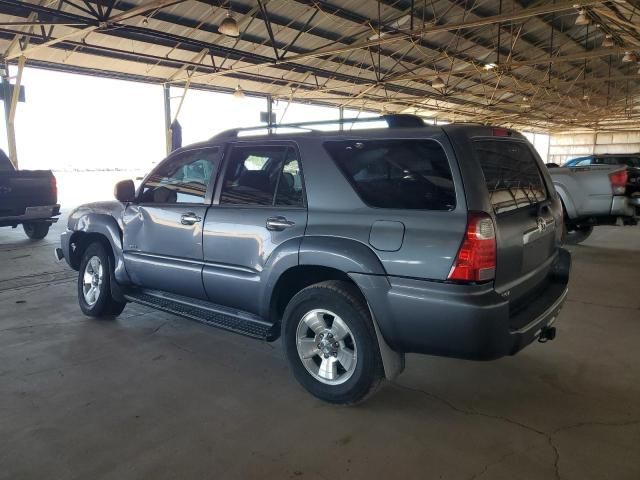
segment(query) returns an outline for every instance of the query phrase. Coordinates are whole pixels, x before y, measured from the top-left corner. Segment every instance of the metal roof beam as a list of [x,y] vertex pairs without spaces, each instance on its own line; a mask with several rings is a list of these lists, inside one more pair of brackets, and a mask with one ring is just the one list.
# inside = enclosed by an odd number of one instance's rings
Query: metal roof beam
[[[6,60],[10,60],[19,56],[27,56],[35,51],[45,47],[53,46],[65,40],[81,36],[85,36],[95,31],[101,26],[98,24],[74,31],[56,38],[54,38],[43,43],[9,55]],[[124,11],[111,17],[109,21],[114,23],[123,21],[145,13],[149,11],[153,10],[184,1],[185,0],[152,0],[134,8]],[[24,2],[21,4],[28,8],[31,4]]]

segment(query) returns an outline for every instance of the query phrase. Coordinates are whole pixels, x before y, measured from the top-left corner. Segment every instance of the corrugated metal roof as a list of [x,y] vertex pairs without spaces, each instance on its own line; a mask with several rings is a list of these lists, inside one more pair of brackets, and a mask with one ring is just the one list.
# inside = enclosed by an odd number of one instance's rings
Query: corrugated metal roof
[[[345,0],[266,0],[258,1],[169,0],[0,0],[0,52],[13,61],[22,54],[29,65],[183,86],[188,80],[194,88],[232,90],[239,84],[246,91],[288,99],[391,112],[409,112],[451,121],[480,121],[534,129],[601,128],[634,128],[640,115],[638,64],[622,61],[625,51],[640,51],[639,7],[637,1],[599,2],[580,1],[591,21],[591,25],[574,25],[578,12],[572,2],[536,3],[510,0],[478,1]],[[229,13],[239,22],[241,34],[237,39],[218,34],[218,26]],[[610,48],[601,47],[605,35],[611,35],[616,45]],[[432,82],[437,76],[444,80],[445,88],[433,88]]]

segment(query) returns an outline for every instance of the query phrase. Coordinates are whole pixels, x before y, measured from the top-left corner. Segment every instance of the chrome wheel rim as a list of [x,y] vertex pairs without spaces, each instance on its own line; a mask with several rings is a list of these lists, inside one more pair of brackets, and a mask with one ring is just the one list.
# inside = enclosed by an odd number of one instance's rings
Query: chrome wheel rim
[[98,256],[92,256],[86,264],[83,274],[83,294],[85,302],[90,306],[95,305],[100,295],[103,282],[104,269],[100,259]]
[[341,384],[350,379],[356,369],[357,361],[357,348],[355,338],[345,322],[337,314],[325,309],[314,309],[303,315],[297,327],[296,338],[297,352],[305,369],[317,380],[324,384],[333,385]]

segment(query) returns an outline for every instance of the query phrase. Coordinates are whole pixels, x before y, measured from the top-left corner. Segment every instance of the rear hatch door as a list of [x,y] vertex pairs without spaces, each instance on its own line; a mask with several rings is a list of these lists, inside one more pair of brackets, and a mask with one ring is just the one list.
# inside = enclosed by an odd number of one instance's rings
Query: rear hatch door
[[512,305],[516,305],[535,294],[538,289],[542,290],[557,248],[555,230],[562,226],[556,225],[551,207],[551,195],[541,170],[544,167],[534,154],[530,145],[522,138],[474,138],[474,149],[484,176],[491,206],[495,215],[497,243],[497,264],[495,280],[495,289],[508,297]]

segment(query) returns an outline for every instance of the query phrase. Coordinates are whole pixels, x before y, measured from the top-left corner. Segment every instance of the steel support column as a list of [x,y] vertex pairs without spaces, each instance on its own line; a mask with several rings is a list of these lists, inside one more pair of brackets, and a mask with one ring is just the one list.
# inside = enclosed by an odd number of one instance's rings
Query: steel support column
[[21,82],[25,61],[25,56],[19,57],[18,68],[15,83],[12,88],[9,78],[8,64],[6,67],[6,75],[3,75],[2,80],[3,96],[7,138],[8,150],[9,157],[15,168],[18,169],[18,162],[17,149],[14,120],[20,93]]
[[271,134],[273,129],[273,121],[272,117],[273,107],[273,100],[271,95],[267,95],[266,99],[267,103],[267,121],[268,133]]
[[341,106],[339,108],[339,129],[340,131],[344,130],[344,122],[343,124],[344,118],[344,108],[345,107]]
[[171,120],[171,107],[170,103],[171,99],[170,94],[170,85],[165,83],[163,85],[164,107],[165,131],[166,151],[168,156],[171,152],[172,143]]

